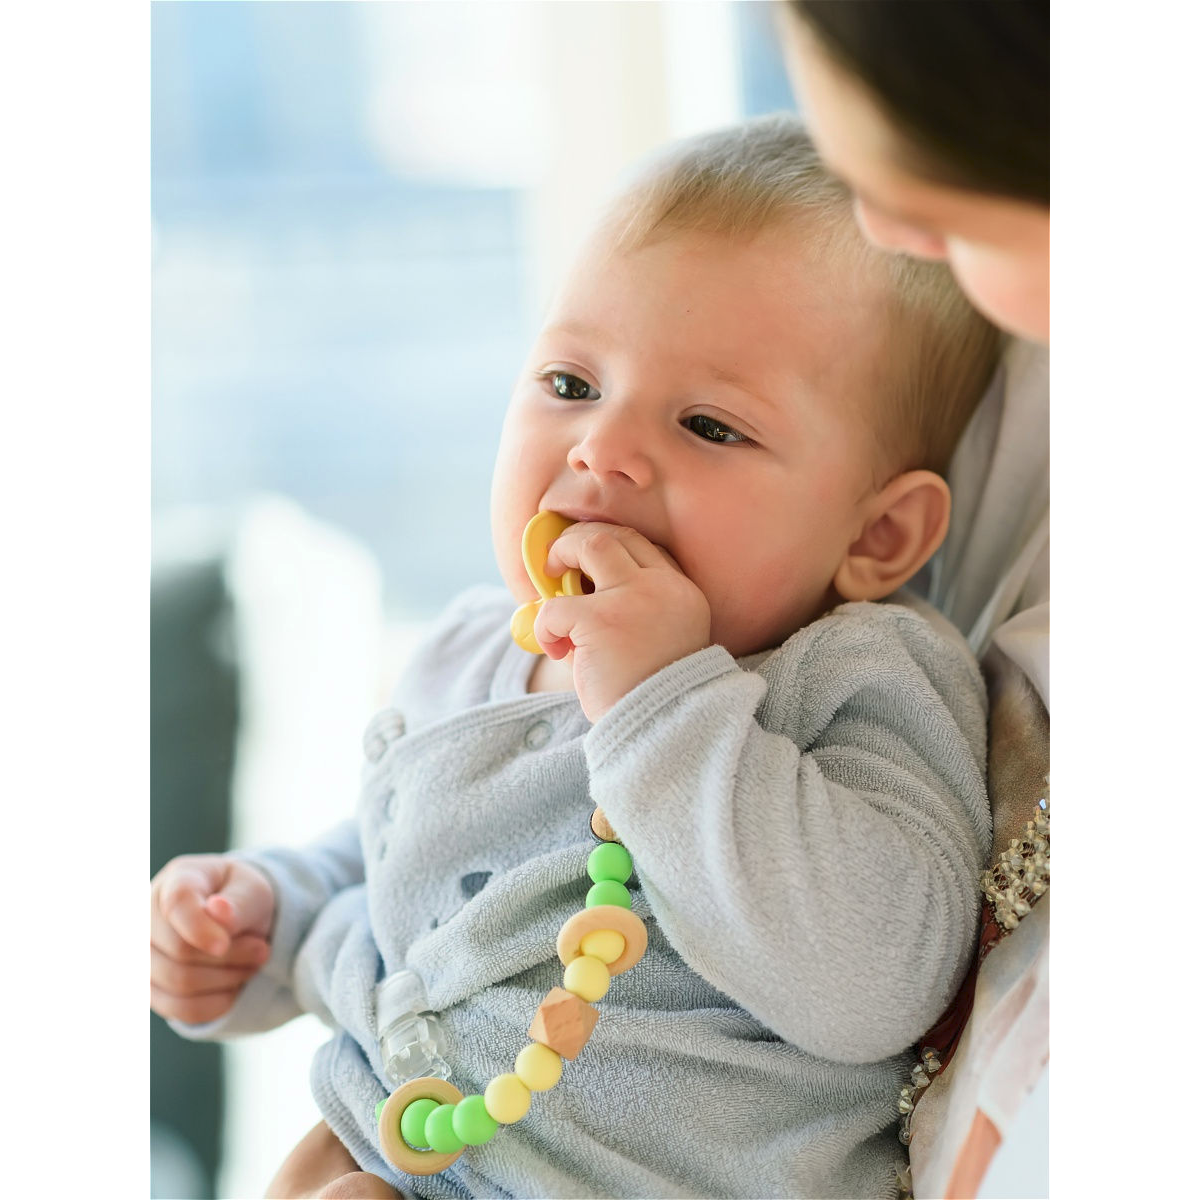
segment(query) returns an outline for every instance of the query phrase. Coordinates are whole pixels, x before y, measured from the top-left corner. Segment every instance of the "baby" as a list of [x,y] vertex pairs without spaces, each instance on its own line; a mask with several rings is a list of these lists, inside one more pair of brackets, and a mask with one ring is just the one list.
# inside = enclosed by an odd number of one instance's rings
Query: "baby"
[[[613,202],[561,288],[512,393],[491,491],[494,547],[507,590],[473,589],[452,604],[369,729],[359,814],[313,848],[175,859],[152,882],[152,1006],[188,1037],[231,1037],[314,1011],[336,1031],[312,1065],[312,1087],[325,1120],[294,1153],[271,1194],[462,1196],[888,1196],[896,1191],[898,1093],[909,1078],[915,1044],[955,994],[976,943],[979,877],[990,841],[984,686],[968,646],[936,612],[899,590],[939,548],[951,503],[942,473],[997,361],[999,334],[968,308],[943,267],[886,256],[860,240],[845,190],[823,170],[800,123],[775,116],[682,143],[657,160]],[[430,1011],[413,1074],[445,1074],[466,1095],[512,1069],[542,998],[564,980],[555,934],[583,904],[594,807],[599,806],[633,858],[632,909],[649,931],[643,960],[612,980],[588,1044],[520,1118],[434,1176],[405,1175],[381,1153],[376,1108],[394,1088],[379,1040],[400,986],[413,1013]],[[545,654],[531,657],[509,635],[514,606],[537,598],[521,558],[522,531],[541,509],[575,522],[551,545],[545,571],[581,570],[592,586],[542,603],[533,631]]]

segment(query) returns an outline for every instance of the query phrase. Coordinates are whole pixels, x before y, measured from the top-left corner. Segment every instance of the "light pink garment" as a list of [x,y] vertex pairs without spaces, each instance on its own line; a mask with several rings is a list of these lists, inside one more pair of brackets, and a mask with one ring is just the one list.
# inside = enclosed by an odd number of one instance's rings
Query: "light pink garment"
[[[1049,895],[1046,891],[1016,928],[991,949],[979,967],[972,1012],[954,1055],[921,1096],[912,1114],[910,1155],[914,1197],[975,1197],[990,1163],[1047,1066],[1049,1051]],[[994,815],[993,862],[1037,811],[1037,799],[1048,794],[1049,720],[1039,697],[1013,661],[994,649],[984,660],[990,695],[988,780]]]
[[[1049,532],[1048,351],[1019,341],[1010,346],[1001,369],[959,445],[949,473],[954,508],[949,533],[926,578],[928,597],[958,625],[984,661],[990,692],[989,786],[995,823],[994,858],[1033,816],[1049,767]],[[1047,892],[1016,929],[991,951],[980,967],[973,1013],[952,1060],[922,1095],[912,1114],[910,1155],[915,1197],[975,1197],[994,1155],[1047,1067],[1049,1034],[1048,1012],[1049,908]]]

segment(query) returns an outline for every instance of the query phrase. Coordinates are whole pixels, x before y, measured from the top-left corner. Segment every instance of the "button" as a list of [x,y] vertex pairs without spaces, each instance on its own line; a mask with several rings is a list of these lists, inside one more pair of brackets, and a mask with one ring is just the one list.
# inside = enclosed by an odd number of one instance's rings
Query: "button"
[[529,727],[524,738],[524,746],[529,750],[541,750],[550,740],[553,733],[553,728],[550,723],[544,720],[539,720]]
[[363,748],[368,760],[374,763],[379,761],[385,754],[389,744],[405,734],[406,725],[403,714],[394,708],[385,708],[376,714],[369,722],[363,738]]

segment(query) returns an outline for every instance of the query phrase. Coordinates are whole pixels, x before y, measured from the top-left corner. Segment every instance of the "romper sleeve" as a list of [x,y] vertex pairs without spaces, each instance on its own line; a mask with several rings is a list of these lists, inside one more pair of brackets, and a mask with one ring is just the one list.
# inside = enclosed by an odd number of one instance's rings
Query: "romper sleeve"
[[263,871],[271,881],[276,904],[271,935],[270,958],[243,988],[232,1009],[218,1020],[192,1025],[173,1020],[168,1023],[183,1036],[196,1040],[222,1039],[273,1029],[305,1011],[297,998],[294,978],[297,953],[321,910],[338,894],[364,881],[364,865],[357,823],[350,818],[338,824],[324,837],[304,848],[273,848],[235,854]]
[[593,727],[586,739],[592,794],[632,854],[641,886],[663,931],[688,964],[782,1037],[814,1055],[842,1062],[870,1062],[902,1052],[921,1036],[953,996],[969,962],[977,929],[979,877],[991,833],[985,788],[986,702],[983,681],[964,639],[901,605],[851,604],[796,634],[755,672],[744,670],[722,647],[710,647],[668,666],[630,692]]

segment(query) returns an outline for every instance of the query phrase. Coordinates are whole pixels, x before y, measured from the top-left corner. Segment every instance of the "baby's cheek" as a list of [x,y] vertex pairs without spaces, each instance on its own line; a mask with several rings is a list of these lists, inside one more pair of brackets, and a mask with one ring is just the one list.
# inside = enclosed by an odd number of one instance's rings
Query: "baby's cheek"
[[529,581],[523,565],[520,546],[520,528],[514,507],[506,498],[494,492],[491,516],[493,549],[498,569],[505,584],[518,602],[536,599],[536,591]]
[[827,589],[827,582],[814,575],[800,574],[791,565],[779,564],[759,564],[742,575],[737,585],[721,596],[708,598],[712,609],[712,640],[738,656],[777,646],[818,615]]

